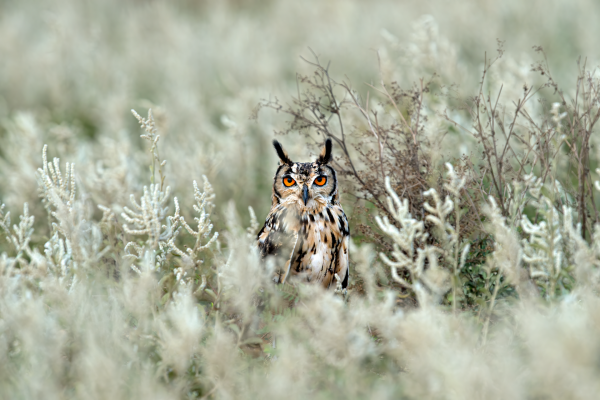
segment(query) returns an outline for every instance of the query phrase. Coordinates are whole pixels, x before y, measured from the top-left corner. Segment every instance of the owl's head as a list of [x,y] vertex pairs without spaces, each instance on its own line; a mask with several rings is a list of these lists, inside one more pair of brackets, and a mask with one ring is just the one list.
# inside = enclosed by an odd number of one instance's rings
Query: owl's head
[[292,161],[279,142],[274,139],[273,144],[280,159],[279,165],[274,178],[273,189],[273,204],[285,203],[289,205],[296,205],[300,210],[315,209],[319,210],[326,205],[337,201],[337,179],[335,171],[330,165],[332,145],[331,139],[327,139],[317,159],[313,162],[301,163]]

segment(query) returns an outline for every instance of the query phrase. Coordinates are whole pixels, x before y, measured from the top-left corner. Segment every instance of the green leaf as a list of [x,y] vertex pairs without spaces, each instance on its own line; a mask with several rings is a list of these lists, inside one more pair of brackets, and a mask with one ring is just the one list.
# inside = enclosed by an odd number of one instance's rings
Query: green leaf
[[240,330],[238,326],[234,323],[232,323],[228,325],[228,328],[235,332],[239,337],[240,334]]
[[263,341],[261,338],[257,337],[253,337],[245,340],[240,344],[242,345],[255,344],[259,345],[263,343]]

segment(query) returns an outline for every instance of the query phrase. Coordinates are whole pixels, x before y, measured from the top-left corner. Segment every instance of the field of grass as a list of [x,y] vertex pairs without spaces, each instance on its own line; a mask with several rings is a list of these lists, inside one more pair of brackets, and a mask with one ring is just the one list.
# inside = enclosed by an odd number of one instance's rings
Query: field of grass
[[[600,4],[591,0],[523,1],[240,1],[133,1],[0,1],[0,397],[14,399],[269,398],[552,399],[596,399],[600,390],[600,159],[600,81],[598,48]],[[343,206],[351,225],[349,290],[325,290],[310,284],[272,284],[272,260],[261,261],[254,240],[270,208],[272,180],[278,161],[270,142],[277,137],[296,161],[312,158],[326,137],[334,139],[334,164],[339,173]]]

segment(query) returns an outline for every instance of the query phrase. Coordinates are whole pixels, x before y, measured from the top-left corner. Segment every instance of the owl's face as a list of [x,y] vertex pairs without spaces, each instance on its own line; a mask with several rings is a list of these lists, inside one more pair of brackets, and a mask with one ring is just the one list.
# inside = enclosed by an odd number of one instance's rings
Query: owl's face
[[331,140],[328,138],[319,156],[314,162],[300,163],[291,161],[285,151],[277,141],[272,142],[280,159],[280,163],[274,178],[273,191],[273,203],[284,203],[295,206],[302,211],[313,209],[319,209],[337,199],[337,177],[334,169],[328,165],[331,159]]

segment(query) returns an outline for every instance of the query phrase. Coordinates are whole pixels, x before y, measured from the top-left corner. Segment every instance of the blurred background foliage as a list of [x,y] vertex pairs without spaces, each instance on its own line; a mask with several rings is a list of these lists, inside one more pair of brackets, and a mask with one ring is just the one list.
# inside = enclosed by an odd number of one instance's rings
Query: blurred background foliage
[[[159,122],[164,158],[168,160],[168,184],[177,192],[205,173],[214,185],[219,201],[233,199],[244,217],[247,205],[253,205],[260,221],[268,212],[271,181],[276,158],[269,145],[275,130],[282,128],[282,116],[272,112],[261,112],[257,120],[249,119],[259,100],[277,97],[285,104],[297,93],[296,73],[310,73],[312,68],[299,57],[311,58],[310,47],[324,62],[331,61],[330,73],[339,80],[346,79],[363,95],[369,88],[366,83],[378,83],[381,74],[405,88],[436,71],[444,85],[455,85],[455,97],[473,96],[479,81],[485,54],[496,55],[497,39],[505,42],[501,69],[511,75],[496,77],[504,82],[512,78],[516,90],[526,83],[532,85],[531,65],[540,57],[531,50],[533,45],[544,46],[555,81],[567,87],[577,76],[576,58],[587,55],[591,66],[597,55],[596,42],[600,4],[593,1],[465,1],[449,3],[442,1],[172,1],[2,1],[0,5],[0,93],[1,145],[0,196],[10,209],[19,208],[23,201],[35,202],[34,169],[24,167],[25,158],[38,159],[42,143],[49,143],[50,156],[69,156],[79,167],[80,175],[88,175],[80,168],[121,174],[122,186],[98,190],[105,180],[100,176],[93,182],[81,182],[95,202],[117,204],[144,185],[143,148],[136,122],[128,110],[152,107]],[[293,136],[280,139],[298,160],[309,157],[305,142]],[[443,148],[445,158],[457,157],[470,150],[468,138],[460,145]],[[11,181],[11,170],[20,169],[19,182]],[[33,124],[34,134],[21,124]],[[124,162],[128,167],[116,171]]]

